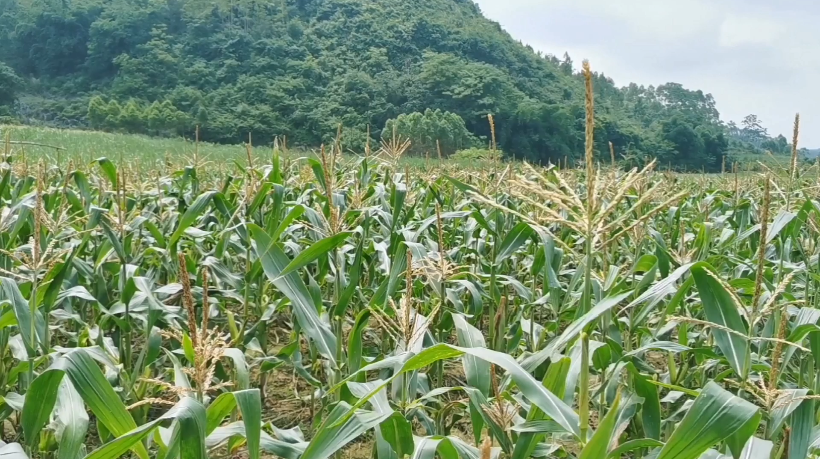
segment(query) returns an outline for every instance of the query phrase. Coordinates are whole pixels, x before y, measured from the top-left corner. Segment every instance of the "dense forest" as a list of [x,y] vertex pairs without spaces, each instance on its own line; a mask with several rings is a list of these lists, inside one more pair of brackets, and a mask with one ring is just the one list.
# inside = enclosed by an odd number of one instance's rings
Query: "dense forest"
[[[373,141],[392,134],[395,126],[408,126],[417,153],[434,146],[433,136],[451,149],[487,146],[491,135],[487,114],[494,114],[499,149],[509,156],[543,163],[581,157],[584,136],[583,84],[570,57],[541,54],[515,40],[497,24],[485,18],[472,0],[229,0],[0,0],[0,116],[22,122],[161,135],[189,135],[198,124],[204,140],[227,143],[240,142],[251,132],[255,140],[286,136],[289,144],[313,147],[330,140],[343,125],[345,149],[360,150],[369,131]],[[763,134],[752,141],[743,138],[743,128],[721,122],[713,96],[672,83],[646,87],[633,84],[620,88],[602,73],[595,75],[596,107],[596,149],[602,158],[610,158],[610,143],[621,161],[640,163],[650,157],[683,170],[719,170],[725,155],[745,149],[760,152],[765,141],[788,150],[788,144]]]

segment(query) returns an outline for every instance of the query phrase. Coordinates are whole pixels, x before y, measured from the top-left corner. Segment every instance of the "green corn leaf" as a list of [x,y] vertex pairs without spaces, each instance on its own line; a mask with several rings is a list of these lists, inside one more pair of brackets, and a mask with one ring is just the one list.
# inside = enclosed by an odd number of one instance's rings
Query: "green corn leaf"
[[35,379],[29,388],[29,394],[37,394],[37,397],[28,397],[21,413],[21,423],[25,439],[29,446],[33,448],[39,441],[39,434],[41,430],[49,420],[53,409],[57,399],[60,383],[64,375],[62,371],[47,371]]
[[[297,443],[291,443],[275,439],[263,431],[261,431],[260,450],[286,459],[298,459],[303,453],[307,445],[303,440]],[[216,428],[206,439],[206,444],[207,448],[214,448],[227,441],[237,436],[242,438],[246,437],[245,424],[241,422],[237,422]]]
[[579,459],[593,459],[606,457],[612,440],[618,418],[618,409],[621,397],[619,393],[615,399],[614,403],[608,407],[607,413],[601,421],[597,429],[592,436],[581,452]]
[[110,182],[114,189],[118,189],[118,173],[117,168],[112,161],[111,161],[106,157],[100,157],[93,162],[98,164]]
[[415,452],[411,459],[434,459],[438,457],[441,459],[459,459],[459,454],[448,437],[414,437],[415,447]]
[[167,247],[166,239],[160,230],[154,222],[150,220],[146,220],[144,223],[145,227],[147,228],[158,245],[163,249]]
[[45,334],[45,321],[39,310],[35,313],[35,328],[34,341],[32,341],[31,328],[32,319],[29,301],[24,298],[18,287],[16,282],[12,279],[4,277],[0,277],[0,300],[9,301],[12,307],[21,336],[29,356],[34,356],[36,347],[42,342]]
[[792,220],[797,216],[792,213],[785,210],[781,210],[770,225],[768,227],[766,243],[768,244],[778,236],[783,229],[787,227]]
[[262,229],[255,225],[249,225],[254,240],[256,244],[255,249],[267,276],[276,287],[290,299],[293,305],[294,313],[300,326],[317,347],[320,353],[331,362],[332,366],[336,366],[335,356],[336,338],[328,325],[320,319],[317,306],[310,294],[303,280],[294,271],[284,277],[280,275],[282,271],[288,264],[288,258],[282,251],[268,236]]
[[169,247],[173,253],[176,249],[176,245],[178,241],[182,236],[187,228],[189,228],[203,212],[207,209],[210,204],[212,199],[217,192],[213,191],[209,191],[201,194],[194,201],[186,210],[180,219],[174,232],[168,241]]
[[[224,419],[238,407],[245,425],[243,429],[243,435],[248,437],[248,446],[252,455],[254,449],[258,449],[261,421],[262,403],[259,389],[249,389],[235,392],[226,392],[221,394],[209,405],[206,411],[205,434],[210,435],[217,429]],[[253,443],[258,448],[250,448]]]
[[248,443],[248,451],[252,459],[258,459],[259,455],[261,428],[261,398],[259,389],[250,389],[240,391],[220,394],[208,407],[206,413],[206,424],[205,431],[206,435],[211,435],[218,427],[222,421],[238,407],[242,415],[244,426],[242,432]]
[[375,427],[391,416],[391,412],[377,413],[360,410],[356,410],[345,402],[339,402],[331,411],[317,430],[300,459],[325,459],[351,442],[367,431]]
[[[137,427],[132,417],[119,397],[104,376],[100,369],[83,348],[77,348],[64,355],[50,368],[35,379],[32,385],[42,397],[30,397],[26,399],[21,418],[27,440],[32,443],[48,419],[54,407],[62,378],[67,375],[74,388],[102,425],[114,436],[124,435]],[[148,452],[142,444],[133,444],[133,451],[142,459],[148,459]]]
[[391,447],[399,459],[413,454],[414,449],[412,425],[399,413],[395,411],[390,417],[379,424],[380,433],[382,437]]
[[[350,275],[347,284],[342,292],[334,309],[334,315],[338,317],[344,316],[345,312],[359,285],[363,268],[363,254],[369,232],[365,229],[357,246],[353,262],[350,267]],[[366,229],[369,225],[370,219],[367,216],[363,225]]]
[[510,231],[502,242],[498,250],[495,261],[496,264],[500,264],[511,256],[535,233],[529,224],[523,222],[519,223]]
[[363,347],[363,332],[368,325],[371,312],[364,308],[357,316],[356,320],[350,334],[348,341],[348,371],[355,372],[361,368]]
[[[488,362],[470,355],[464,355],[462,359],[466,380],[469,385],[477,389],[486,396],[489,396],[490,386],[490,366]],[[456,328],[458,342],[460,346],[474,348],[484,348],[486,345],[483,335],[480,331],[468,323],[466,319],[463,315],[453,313],[452,318]]]
[[636,439],[627,441],[610,451],[606,457],[609,459],[620,459],[626,454],[632,451],[643,448],[649,449],[659,447],[665,445],[661,442],[653,439]]
[[278,241],[280,237],[289,226],[298,218],[303,215],[305,211],[305,207],[301,205],[294,206],[282,220],[274,232],[270,236],[273,241]]
[[[815,425],[815,410],[816,402],[812,399],[804,399],[797,408],[792,412],[790,421],[791,427],[788,449],[788,459],[802,459],[809,456],[809,447],[812,442],[814,423]],[[813,395],[809,392],[808,396]]]
[[745,447],[748,443],[749,439],[754,435],[759,425],[762,418],[762,412],[759,412],[751,418],[739,429],[730,436],[726,438],[725,442],[735,459],[740,458]]
[[164,421],[175,420],[179,426],[180,455],[182,459],[206,459],[205,444],[205,408],[195,399],[191,397],[183,397],[181,401],[174,406],[166,413],[156,420],[142,425],[120,435],[85,457],[85,459],[104,459],[122,456],[130,449],[134,449],[143,445],[139,442],[146,437]]
[[741,453],[736,459],[770,459],[774,445],[772,442],[754,437],[751,437],[743,449]]
[[229,358],[233,361],[236,376],[235,380],[237,389],[242,390],[248,389],[250,386],[250,376],[248,364],[247,364],[244,353],[240,349],[234,348],[228,348],[223,351],[225,356]]
[[532,371],[554,354],[561,351],[564,347],[575,339],[585,327],[597,319],[603,314],[617,305],[632,294],[632,291],[627,291],[614,296],[603,299],[592,308],[588,312],[568,326],[559,337],[554,340],[544,349],[530,356],[523,361],[522,366],[528,370]]
[[738,375],[746,375],[745,369],[750,363],[749,343],[745,338],[747,330],[730,293],[713,276],[709,271],[714,272],[713,268],[704,262],[692,266],[691,271],[699,292],[705,313],[708,320],[720,326],[733,330],[735,334],[719,328],[713,328],[712,332],[719,347],[727,359],[730,365]]
[[642,397],[645,400],[641,406],[641,416],[644,433],[649,439],[660,440],[660,429],[662,420],[661,413],[660,399],[657,386],[653,384],[644,376],[639,373],[631,363],[627,366],[632,374],[633,387],[638,396]]
[[758,414],[758,407],[732,394],[713,382],[709,382],[703,389],[659,453],[656,459],[696,459],[709,448],[730,436],[743,427],[752,418]]
[[56,409],[56,415],[62,427],[59,437],[58,459],[78,459],[81,455],[81,448],[86,436],[89,420],[81,396],[74,388],[70,380],[63,378],[59,386]]
[[311,262],[327,254],[344,243],[351,234],[350,232],[342,232],[328,237],[316,242],[300,253],[284,268],[280,271],[279,278],[282,278],[305,266]]
[[260,392],[257,388],[239,391],[233,393],[241,414],[245,429],[245,435],[250,459],[259,459],[260,443],[261,440],[262,408]]
[[[578,415],[567,405],[535,379],[513,358],[507,354],[483,348],[465,348],[444,344],[437,344],[406,360],[399,370],[387,381],[382,384],[382,388],[402,374],[409,371],[416,371],[440,360],[458,357],[467,354],[474,356],[500,367],[507,371],[511,379],[516,383],[522,394],[569,433],[580,436],[580,427]],[[393,360],[379,362],[364,367],[356,373],[366,372],[395,364]],[[368,396],[360,398],[354,408],[360,407],[381,389],[376,387]],[[355,373],[330,390],[335,391],[343,384],[355,377]],[[353,409],[337,423],[343,423],[348,417],[353,416]]]

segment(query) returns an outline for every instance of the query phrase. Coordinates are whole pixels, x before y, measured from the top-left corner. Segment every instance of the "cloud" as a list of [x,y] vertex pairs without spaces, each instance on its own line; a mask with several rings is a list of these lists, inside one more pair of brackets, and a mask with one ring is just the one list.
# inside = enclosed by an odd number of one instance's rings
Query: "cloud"
[[784,133],[789,139],[794,112],[800,111],[802,119],[801,144],[810,147],[820,146],[820,95],[814,81],[820,70],[820,35],[815,32],[820,16],[820,5],[810,0],[723,0],[719,2],[707,0],[584,0],[476,0],[486,16],[498,22],[514,37],[545,53],[561,56],[566,50],[577,64],[586,57],[595,69],[611,77],[621,86],[632,82],[647,85],[673,81],[715,95],[723,120],[738,120],[750,113],[756,113],[773,134]]

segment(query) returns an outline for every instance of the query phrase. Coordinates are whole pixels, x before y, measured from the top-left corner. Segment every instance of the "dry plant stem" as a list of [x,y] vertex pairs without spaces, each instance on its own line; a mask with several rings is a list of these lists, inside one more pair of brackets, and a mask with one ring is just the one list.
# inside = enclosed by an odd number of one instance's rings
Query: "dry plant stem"
[[485,436],[481,444],[480,451],[480,455],[481,453],[480,459],[491,459],[492,449],[492,441],[489,436]]
[[193,298],[189,275],[187,269],[186,259],[184,253],[178,253],[178,259],[180,270],[179,275],[183,288],[183,305],[188,316],[188,322],[190,337],[194,348],[198,347],[198,338],[199,334],[197,329],[195,307],[193,302]]
[[771,368],[769,378],[769,391],[774,394],[777,390],[781,362],[780,361],[783,351],[784,346],[783,341],[786,335],[789,316],[784,307],[780,317],[780,323],[777,335],[777,340],[772,357]]
[[[800,122],[800,117],[799,113],[797,113],[794,120],[792,148],[790,166],[790,190],[796,176],[797,167],[798,151],[799,126]],[[787,204],[789,197],[791,196],[787,196]]]
[[[189,275],[187,269],[186,259],[184,253],[179,253],[178,258],[180,269],[179,277],[183,287],[183,304],[188,316],[188,323],[190,336],[195,353],[199,348],[200,339],[196,324],[196,315]],[[198,400],[203,401],[204,390],[203,386],[197,377],[197,392]],[[196,369],[200,362],[190,362]]]

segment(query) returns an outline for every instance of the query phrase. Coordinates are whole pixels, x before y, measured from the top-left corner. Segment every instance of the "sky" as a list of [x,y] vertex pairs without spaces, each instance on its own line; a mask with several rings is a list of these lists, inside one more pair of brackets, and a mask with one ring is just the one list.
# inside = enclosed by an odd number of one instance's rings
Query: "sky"
[[475,0],[487,17],[500,23],[512,36],[537,50],[560,57],[567,51],[578,67],[583,59],[589,60],[593,70],[613,78],[619,87],[632,82],[645,85],[677,82],[690,89],[700,89],[715,96],[722,120],[739,122],[748,114],[757,114],[771,135],[783,134],[790,140],[795,112],[801,115],[800,147],[820,147],[820,77],[820,2],[810,0]]

